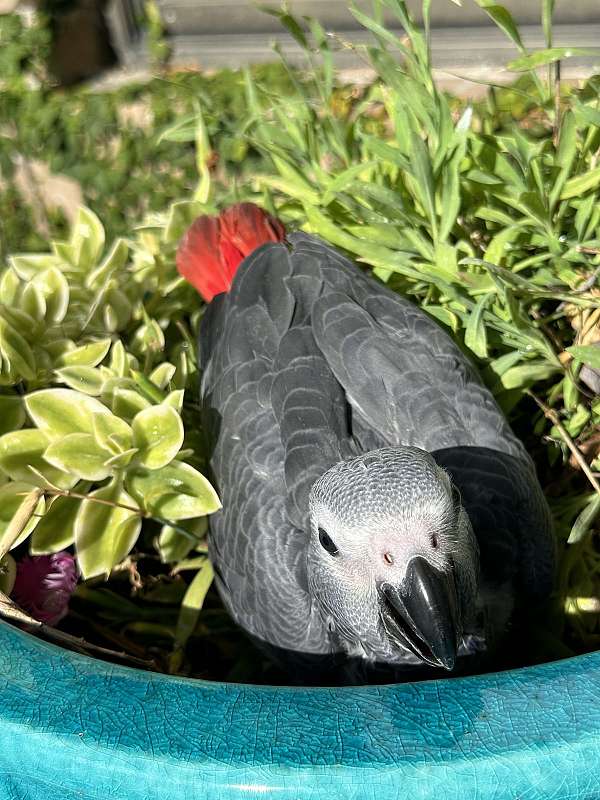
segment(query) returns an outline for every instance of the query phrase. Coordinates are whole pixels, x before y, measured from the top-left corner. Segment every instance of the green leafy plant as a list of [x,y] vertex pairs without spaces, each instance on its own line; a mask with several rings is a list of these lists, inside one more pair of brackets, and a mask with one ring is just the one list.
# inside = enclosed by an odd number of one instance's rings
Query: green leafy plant
[[[14,252],[44,250],[49,239],[63,239],[69,229],[69,209],[52,204],[39,173],[63,177],[79,186],[84,204],[102,218],[108,241],[127,234],[148,215],[163,212],[172,203],[189,196],[197,181],[198,165],[194,136],[183,123],[201,107],[210,148],[203,164],[224,201],[234,202],[239,196],[238,184],[245,182],[262,163],[259,154],[249,146],[238,110],[244,106],[244,81],[242,73],[225,70],[211,76],[192,71],[162,73],[150,79],[102,91],[89,86],[59,89],[47,79],[44,64],[48,54],[49,32],[43,16],[36,12],[36,24],[27,29],[17,14],[0,16],[0,76],[0,258]],[[283,97],[292,89],[285,69],[276,64],[253,67],[252,74],[272,91]]]
[[[195,374],[195,359],[189,333],[183,348],[175,326],[183,328],[182,309],[194,308],[193,294],[174,273],[148,300],[147,289],[153,268],[159,268],[147,251],[145,269],[127,267],[131,249],[140,259],[141,241],[154,242],[157,236],[146,231],[131,245],[119,238],[105,254],[103,226],[90,210],[81,208],[69,240],[53,243],[53,253],[13,255],[0,277],[0,379],[3,434],[0,438],[0,471],[4,477],[0,526],[0,556],[31,537],[30,549],[33,554],[54,553],[74,544],[82,577],[107,576],[134,548],[146,519],[161,526],[156,545],[163,556],[186,555],[200,541],[180,521],[198,519],[221,507],[216,493],[197,467],[198,455],[184,441],[184,392]],[[25,526],[17,529],[10,525],[33,495],[36,499]]]

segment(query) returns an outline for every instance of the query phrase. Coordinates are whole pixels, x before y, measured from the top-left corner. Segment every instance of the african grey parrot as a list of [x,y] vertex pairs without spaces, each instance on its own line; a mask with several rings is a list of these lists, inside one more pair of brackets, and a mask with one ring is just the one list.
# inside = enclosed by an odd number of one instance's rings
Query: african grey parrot
[[554,552],[551,518],[530,458],[467,357],[429,315],[369,276],[320,239],[296,232],[283,243],[262,245],[241,263],[229,292],[216,295],[201,321],[201,404],[211,440],[211,470],[224,507],[210,518],[210,551],[220,595],[234,620],[261,644],[298,659],[343,654],[350,659],[402,669],[428,665],[450,671],[484,648],[491,649],[503,634],[515,605],[545,598],[553,586]]

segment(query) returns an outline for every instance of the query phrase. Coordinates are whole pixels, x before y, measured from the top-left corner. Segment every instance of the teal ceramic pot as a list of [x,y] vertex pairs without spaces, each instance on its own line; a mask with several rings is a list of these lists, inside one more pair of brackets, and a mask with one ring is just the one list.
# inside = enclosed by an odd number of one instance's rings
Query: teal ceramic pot
[[600,653],[514,671],[459,679],[384,686],[326,689],[256,687],[172,678],[113,665],[67,652],[0,622],[0,800],[215,800],[268,797],[280,800],[376,800],[435,798],[439,800],[518,800],[577,800],[600,798]]

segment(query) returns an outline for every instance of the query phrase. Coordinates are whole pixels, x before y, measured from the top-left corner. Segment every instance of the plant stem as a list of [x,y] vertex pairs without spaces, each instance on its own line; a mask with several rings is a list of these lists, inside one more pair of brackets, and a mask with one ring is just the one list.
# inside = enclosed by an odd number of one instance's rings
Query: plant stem
[[84,500],[85,500],[117,508],[121,508],[132,512],[144,518],[149,518],[150,516],[147,512],[140,508],[117,502],[91,496],[70,490],[62,490],[57,488],[55,489],[47,489],[43,492],[51,496],[61,496]]
[[553,133],[553,141],[556,148],[559,141],[560,119],[561,80],[561,64],[560,60],[557,60],[554,65],[554,110]]
[[[52,488],[40,489],[37,501],[43,495],[67,497],[101,504],[130,511],[143,518],[155,522],[160,525],[170,527],[190,540],[196,542],[201,541],[199,537],[174,522],[161,517],[154,516],[151,513],[140,508],[121,503],[92,496],[70,490],[64,490],[54,486]],[[33,515],[34,505],[31,513],[25,522],[25,525]]]
[[581,452],[567,431],[562,424],[556,412],[552,409],[532,392],[526,389],[526,392],[536,403],[548,419],[555,425],[565,443],[590,482],[597,494],[600,495],[600,484],[590,468]]
[[1,538],[0,545],[0,561],[15,543],[31,519],[40,500],[44,494],[44,490],[34,488],[30,492],[26,493],[23,501],[7,527]]
[[579,245],[575,248],[577,252],[588,254],[596,255],[600,254],[600,249],[596,248],[587,247]]
[[137,658],[126,653],[115,651],[89,643],[82,638],[76,637],[45,624],[30,616],[24,611],[6,595],[0,591],[0,616],[33,629],[50,639],[76,650],[87,651],[101,655],[118,658],[146,668],[157,669],[154,661]]

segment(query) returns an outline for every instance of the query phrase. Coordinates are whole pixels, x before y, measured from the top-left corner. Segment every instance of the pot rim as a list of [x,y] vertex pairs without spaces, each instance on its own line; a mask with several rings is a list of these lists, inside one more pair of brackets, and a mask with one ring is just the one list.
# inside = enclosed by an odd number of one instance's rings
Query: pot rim
[[435,798],[587,798],[600,794],[600,652],[499,673],[379,686],[337,687],[291,687],[247,685],[168,676],[112,664],[68,651],[0,621],[0,788],[18,789],[8,795],[47,800],[81,797],[136,800],[244,797],[267,794],[285,798],[395,798],[400,797]]

